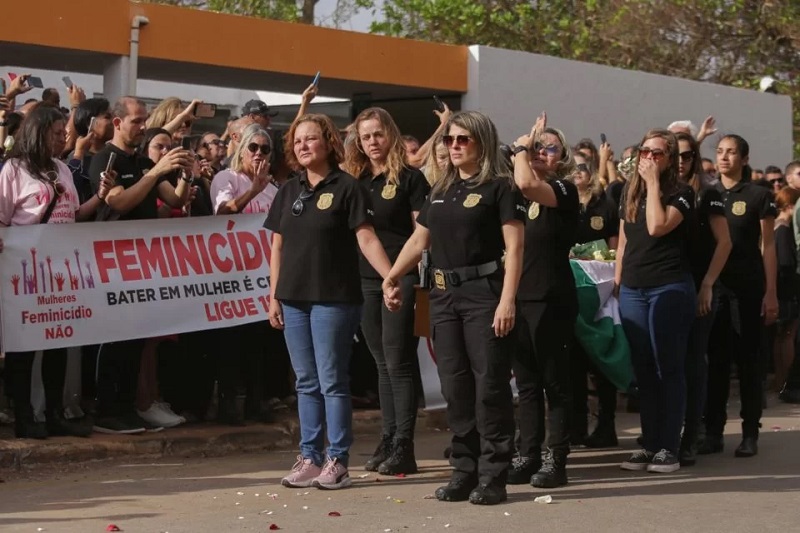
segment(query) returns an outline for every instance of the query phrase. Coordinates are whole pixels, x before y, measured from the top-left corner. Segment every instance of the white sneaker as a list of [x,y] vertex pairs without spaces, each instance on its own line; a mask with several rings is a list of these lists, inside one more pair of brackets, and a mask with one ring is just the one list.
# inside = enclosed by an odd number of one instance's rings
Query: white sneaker
[[171,416],[159,408],[158,404],[154,402],[148,410],[144,411],[137,411],[138,415],[147,422],[155,426],[158,426],[164,428],[173,427],[181,423],[175,416]]
[[186,423],[186,418],[182,416],[177,414],[171,409],[171,405],[169,403],[157,401],[153,403],[163,412],[179,421],[177,425]]

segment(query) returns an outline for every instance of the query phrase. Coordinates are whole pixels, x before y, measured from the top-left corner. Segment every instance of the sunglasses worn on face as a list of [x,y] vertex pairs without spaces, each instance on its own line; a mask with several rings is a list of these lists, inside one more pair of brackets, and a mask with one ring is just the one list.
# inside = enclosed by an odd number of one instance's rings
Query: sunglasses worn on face
[[769,183],[773,185],[778,184],[782,184],[784,183],[784,179],[782,178],[774,178],[776,179],[772,179],[768,180]]
[[303,213],[306,201],[314,196],[314,191],[306,188],[305,187],[298,197],[294,202],[291,207],[291,214],[294,216],[299,216]]
[[589,173],[589,169],[587,164],[583,163],[579,163],[581,164],[577,164],[576,167],[578,171],[585,172]]
[[643,158],[649,159],[658,160],[662,158],[666,155],[665,151],[658,149],[652,149],[648,147],[639,147],[639,153],[640,157],[645,157]]
[[450,148],[454,144],[462,147],[467,145],[472,139],[470,136],[464,135],[450,136],[452,135],[446,135],[442,137],[444,146]]
[[260,151],[262,155],[267,155],[271,153],[271,148],[269,144],[263,144],[259,145],[258,143],[253,142],[248,145],[247,148],[250,153],[254,154],[258,151]]
[[685,151],[680,153],[679,156],[681,161],[686,162],[692,160],[694,157],[694,152],[690,150],[691,151]]
[[539,152],[543,150],[549,155],[558,155],[561,151],[561,147],[557,145],[553,144],[544,145],[543,143],[537,142],[533,145],[534,152]]

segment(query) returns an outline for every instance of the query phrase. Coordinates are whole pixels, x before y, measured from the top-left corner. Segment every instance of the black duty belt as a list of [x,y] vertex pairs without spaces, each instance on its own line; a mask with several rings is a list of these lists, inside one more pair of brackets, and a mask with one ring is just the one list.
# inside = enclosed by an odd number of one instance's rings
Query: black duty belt
[[432,268],[431,271],[433,275],[433,285],[440,290],[446,290],[448,286],[452,286],[456,287],[460,285],[464,282],[481,278],[488,276],[496,272],[500,269],[500,261],[492,261],[481,265],[462,267],[448,270],[444,269]]

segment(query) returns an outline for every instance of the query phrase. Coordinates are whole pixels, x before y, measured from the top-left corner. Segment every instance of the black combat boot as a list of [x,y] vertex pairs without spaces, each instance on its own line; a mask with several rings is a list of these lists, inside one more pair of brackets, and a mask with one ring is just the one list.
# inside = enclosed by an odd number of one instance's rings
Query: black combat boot
[[566,454],[563,453],[550,451],[547,454],[539,471],[534,474],[530,481],[531,485],[538,488],[554,488],[566,485],[568,481],[566,471]]
[[381,440],[371,458],[366,463],[364,467],[367,471],[377,472],[380,465],[390,457],[393,445],[393,435],[389,434],[383,434]]
[[412,439],[402,438],[396,440],[393,444],[393,448],[391,454],[378,468],[378,472],[383,475],[414,474],[418,472],[414,451],[414,443]]

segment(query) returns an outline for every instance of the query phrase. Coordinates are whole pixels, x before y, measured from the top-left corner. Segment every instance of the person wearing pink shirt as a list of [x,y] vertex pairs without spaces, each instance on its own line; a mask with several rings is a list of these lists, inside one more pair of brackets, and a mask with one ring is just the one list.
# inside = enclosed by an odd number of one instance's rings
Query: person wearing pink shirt
[[[15,144],[6,163],[0,171],[0,224],[7,227],[40,224],[60,224],[88,220],[94,213],[109,189],[110,180],[104,178],[97,194],[81,205],[69,168],[54,157],[63,152],[66,142],[64,117],[57,109],[39,105],[29,112],[22,124]],[[6,352],[6,388],[14,403],[15,417],[15,435],[19,438],[45,438],[52,435],[88,436],[92,429],[82,424],[68,421],[63,416],[63,387],[66,369],[66,349],[44,351],[42,371],[46,400],[46,422],[36,421],[31,403],[31,381],[35,352]],[[0,252],[4,246],[0,240]]]
[[[227,328],[221,332],[223,339],[219,362],[220,420],[231,425],[242,425],[245,418],[265,422],[273,421],[273,410],[265,393],[265,360],[270,357],[270,374],[288,379],[288,358],[281,349],[284,342],[281,332],[270,327],[264,321]],[[252,124],[243,131],[241,140],[231,158],[229,169],[216,174],[211,183],[210,192],[213,209],[216,215],[268,213],[278,190],[270,173],[271,140],[267,131],[258,124]]]

